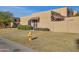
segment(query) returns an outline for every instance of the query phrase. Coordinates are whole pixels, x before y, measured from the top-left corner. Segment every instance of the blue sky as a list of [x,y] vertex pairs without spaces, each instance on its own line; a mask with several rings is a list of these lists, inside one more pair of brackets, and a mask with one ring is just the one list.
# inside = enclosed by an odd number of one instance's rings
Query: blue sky
[[[8,11],[12,13],[14,13],[12,14],[16,17],[19,17],[31,15],[31,14],[36,12],[45,11],[53,9],[61,8],[65,6],[0,6],[0,11]],[[69,6],[67,7],[78,11],[79,11],[79,6]]]

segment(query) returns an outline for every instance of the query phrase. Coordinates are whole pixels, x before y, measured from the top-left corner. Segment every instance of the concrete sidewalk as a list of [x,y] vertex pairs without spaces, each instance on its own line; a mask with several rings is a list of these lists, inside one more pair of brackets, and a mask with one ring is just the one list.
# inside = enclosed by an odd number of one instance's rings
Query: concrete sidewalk
[[0,52],[37,52],[35,51],[30,48],[25,47],[22,45],[18,43],[8,40],[9,39],[0,38]]

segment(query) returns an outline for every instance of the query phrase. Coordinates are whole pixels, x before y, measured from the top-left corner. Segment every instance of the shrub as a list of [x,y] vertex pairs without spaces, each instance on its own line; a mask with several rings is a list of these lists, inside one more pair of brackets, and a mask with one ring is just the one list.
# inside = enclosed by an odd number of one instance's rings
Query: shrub
[[47,28],[37,28],[33,30],[42,31],[51,31]]
[[19,25],[17,28],[21,30],[32,30],[33,28],[33,27],[26,25]]

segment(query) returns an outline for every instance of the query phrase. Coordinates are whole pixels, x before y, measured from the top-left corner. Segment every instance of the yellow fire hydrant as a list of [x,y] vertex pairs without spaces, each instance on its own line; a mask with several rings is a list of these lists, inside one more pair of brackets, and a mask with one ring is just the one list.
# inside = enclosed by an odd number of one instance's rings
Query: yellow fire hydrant
[[29,42],[30,41],[32,40],[32,32],[29,32],[28,35]]

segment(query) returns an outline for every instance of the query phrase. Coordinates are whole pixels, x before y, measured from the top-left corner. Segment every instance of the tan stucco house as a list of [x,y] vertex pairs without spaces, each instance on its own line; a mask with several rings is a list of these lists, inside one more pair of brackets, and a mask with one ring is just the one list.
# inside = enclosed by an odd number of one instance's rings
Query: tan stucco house
[[[29,25],[35,28],[47,28],[51,30],[49,31],[58,32],[68,32],[79,33],[79,17],[77,16],[76,18],[77,11],[72,10],[74,11],[72,11],[66,7],[62,8],[46,11],[34,13],[30,16],[28,16],[20,17],[20,24],[23,25]],[[76,17],[73,17],[74,16]]]

